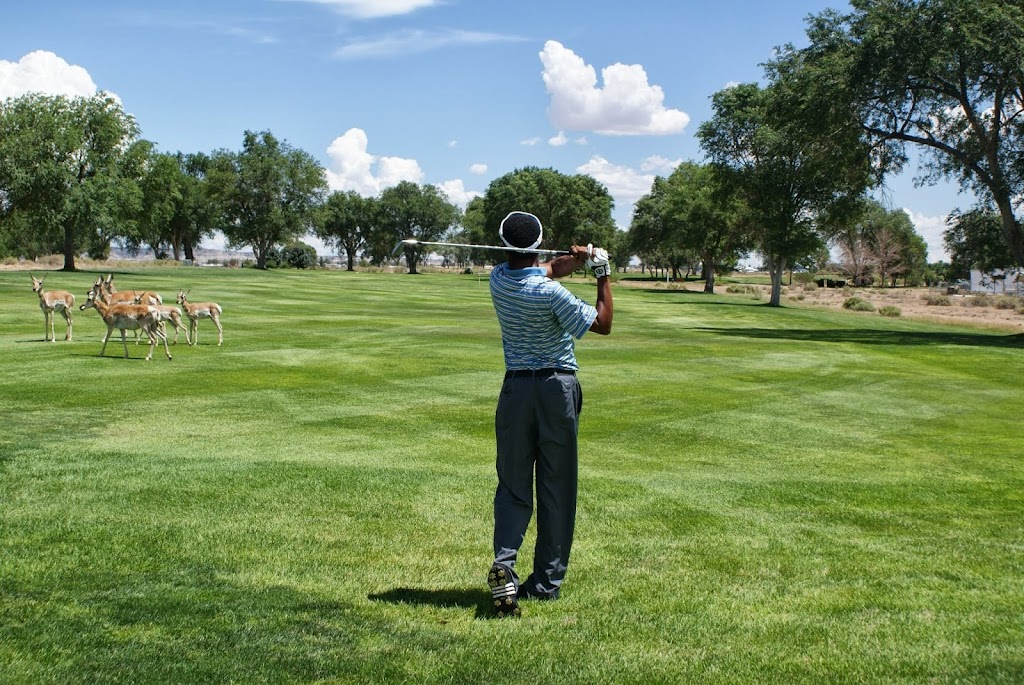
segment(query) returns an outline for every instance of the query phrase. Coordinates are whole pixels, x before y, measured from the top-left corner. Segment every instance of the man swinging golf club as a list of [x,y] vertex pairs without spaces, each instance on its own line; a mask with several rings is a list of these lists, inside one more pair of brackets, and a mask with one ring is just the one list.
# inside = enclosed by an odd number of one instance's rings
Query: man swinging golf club
[[[502,335],[506,372],[498,402],[495,420],[498,483],[494,499],[494,560],[487,577],[497,617],[520,616],[519,599],[557,599],[565,575],[573,539],[577,494],[577,446],[578,418],[584,401],[575,373],[578,369],[573,342],[589,330],[606,336],[611,331],[613,311],[607,251],[589,246],[573,246],[567,254],[540,265],[538,254],[515,251],[537,249],[543,237],[542,226],[536,215],[513,211],[502,222],[498,234],[507,249],[508,261],[493,268],[489,284]],[[576,297],[554,280],[572,274],[584,261],[597,277],[596,308]],[[521,584],[514,565],[533,512],[534,474],[536,478],[537,514],[537,536],[532,572]]]

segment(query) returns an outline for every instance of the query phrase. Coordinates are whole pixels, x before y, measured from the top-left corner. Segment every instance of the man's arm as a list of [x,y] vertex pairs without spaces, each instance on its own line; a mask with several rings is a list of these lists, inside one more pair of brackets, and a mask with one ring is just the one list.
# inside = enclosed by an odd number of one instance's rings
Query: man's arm
[[562,278],[571,274],[585,264],[588,254],[588,250],[586,246],[571,246],[569,255],[563,255],[543,264],[546,271],[546,277],[554,279]]
[[[611,333],[613,314],[613,304],[610,280],[607,274],[597,278],[597,316],[589,330],[602,335],[607,335]],[[548,278],[561,278],[569,275],[585,263],[592,253],[588,246],[571,246],[569,255],[562,255],[544,264]],[[605,261],[605,270],[607,273],[607,261]],[[607,254],[603,259],[607,260]]]
[[606,275],[597,278],[597,301],[595,306],[597,310],[597,316],[589,330],[602,335],[606,335],[610,334],[612,328],[613,312],[613,306],[611,286],[609,277]]

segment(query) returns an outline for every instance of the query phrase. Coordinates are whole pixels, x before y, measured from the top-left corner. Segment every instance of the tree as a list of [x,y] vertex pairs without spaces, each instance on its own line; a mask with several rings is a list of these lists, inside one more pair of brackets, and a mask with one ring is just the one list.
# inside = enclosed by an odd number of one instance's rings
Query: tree
[[258,133],[245,131],[242,152],[217,151],[209,164],[208,177],[223,214],[223,231],[232,247],[250,246],[256,258],[257,268],[265,269],[269,251],[277,245],[293,241],[315,227],[315,210],[327,188],[325,172],[311,155],[276,139],[269,131]]
[[[438,241],[443,234],[458,223],[460,216],[460,209],[448,201],[443,191],[432,185],[421,186],[410,181],[404,181],[383,191],[379,200],[379,220],[382,233],[394,244],[403,239],[412,238],[423,241]],[[410,274],[417,274],[417,264],[428,250],[420,246],[405,246],[405,255]]]
[[167,239],[172,247],[174,259],[178,261],[183,253],[185,259],[195,261],[194,249],[213,233],[217,225],[218,219],[223,213],[215,199],[207,174],[210,163],[210,157],[202,152],[185,154],[178,152],[175,156],[182,174],[179,179],[180,200],[172,217],[168,229]]
[[876,274],[884,285],[894,287],[899,276],[917,281],[923,278],[927,252],[927,244],[916,232],[908,215],[903,210],[889,210],[875,200],[865,199],[854,204],[838,218],[833,217],[830,223],[825,225],[825,232],[830,241],[840,249],[841,256],[840,269],[855,285],[871,285]]
[[485,227],[489,243],[497,237],[500,223],[510,211],[524,211],[536,215],[541,221],[544,231],[542,249],[563,249],[572,244],[608,245],[614,237],[615,226],[612,217],[613,201],[607,189],[590,176],[584,175],[567,176],[552,169],[526,167],[497,178],[490,183],[484,197]]
[[739,193],[726,168],[688,162],[684,162],[668,177],[664,205],[664,224],[669,227],[672,241],[699,255],[703,265],[704,291],[713,294],[716,268],[719,264],[735,263],[740,253],[745,251],[751,241],[748,222],[744,219]]
[[964,212],[958,209],[948,215],[943,240],[947,251],[951,255],[950,278],[968,278],[971,270],[976,268],[988,273],[1009,268],[1014,265],[1014,258],[1003,239],[1002,222],[999,213],[987,208],[980,207]]
[[772,82],[766,89],[754,84],[743,84],[720,91],[713,96],[714,116],[700,127],[698,134],[702,148],[712,161],[730,172],[745,203],[746,213],[770,272],[772,285],[770,305],[780,306],[782,276],[788,265],[817,252],[823,241],[818,232],[818,218],[835,205],[861,194],[867,183],[867,156],[863,145],[841,120],[816,119],[807,112],[800,62],[781,60],[768,67]]
[[139,131],[135,121],[111,95],[101,93],[89,98],[32,94],[0,102],[0,211],[6,218],[4,223],[8,231],[17,230],[17,236],[7,233],[13,249],[31,253],[59,251],[64,255],[64,271],[74,271],[76,254],[85,249],[94,256],[108,252],[110,238],[129,232],[126,226],[133,220],[141,199],[137,183],[148,146],[137,142]]
[[[480,245],[489,245],[494,243],[494,236],[488,234],[486,226],[486,202],[483,196],[473,197],[467,205],[462,217],[461,230],[455,234],[453,242]],[[488,261],[495,262],[502,261],[500,252],[489,250],[467,250],[468,260],[476,265],[485,265]]]
[[[166,255],[162,247],[170,242],[170,224],[182,201],[183,176],[176,156],[151,150],[148,156],[147,165],[140,183],[142,201],[135,231],[125,237],[126,246],[137,251],[143,243],[149,243],[158,259]],[[177,246],[173,250],[178,260]]]
[[376,213],[376,201],[372,198],[366,198],[353,191],[335,191],[329,195],[321,210],[321,217],[315,230],[316,235],[329,244],[335,245],[339,252],[344,251],[347,259],[347,271],[353,271],[355,258],[366,245],[373,226]]
[[301,241],[293,241],[284,246],[280,251],[282,263],[297,269],[304,269],[316,267],[317,262],[317,254],[315,248]]
[[650,192],[638,199],[634,205],[632,218],[628,232],[629,253],[637,256],[643,268],[650,267],[653,275],[654,269],[667,267],[670,260],[667,256],[673,244],[665,221],[665,199],[667,192],[667,180],[657,175],[652,183]]
[[1024,191],[1024,48],[1024,6],[1016,0],[852,0],[853,11],[844,14],[830,10],[809,19],[809,46],[798,52],[816,76],[813,92],[818,109],[849,109],[858,118],[865,136],[875,147],[875,160],[881,172],[898,171],[907,163],[907,145],[926,152],[923,181],[951,178],[995,206],[1000,217],[1002,238],[1018,266],[1024,266],[1024,232],[1014,212]]

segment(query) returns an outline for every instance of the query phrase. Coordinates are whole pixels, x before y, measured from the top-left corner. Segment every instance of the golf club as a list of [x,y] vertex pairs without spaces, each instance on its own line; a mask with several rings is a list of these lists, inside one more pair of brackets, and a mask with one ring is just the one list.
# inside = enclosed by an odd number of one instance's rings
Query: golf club
[[571,252],[564,250],[524,249],[515,249],[504,246],[495,246],[438,242],[421,241],[417,239],[411,238],[402,240],[396,246],[391,254],[396,254],[401,247],[421,245],[426,246],[439,246],[456,247],[476,249],[509,251],[521,253],[556,255],[567,255]]

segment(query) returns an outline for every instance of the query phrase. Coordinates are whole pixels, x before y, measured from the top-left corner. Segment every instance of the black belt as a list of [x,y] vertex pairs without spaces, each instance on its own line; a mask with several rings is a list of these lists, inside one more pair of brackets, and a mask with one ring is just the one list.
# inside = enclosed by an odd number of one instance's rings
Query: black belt
[[576,371],[558,368],[544,368],[540,369],[530,369],[510,370],[506,371],[505,378],[506,380],[514,378],[547,378],[559,374],[574,375]]

